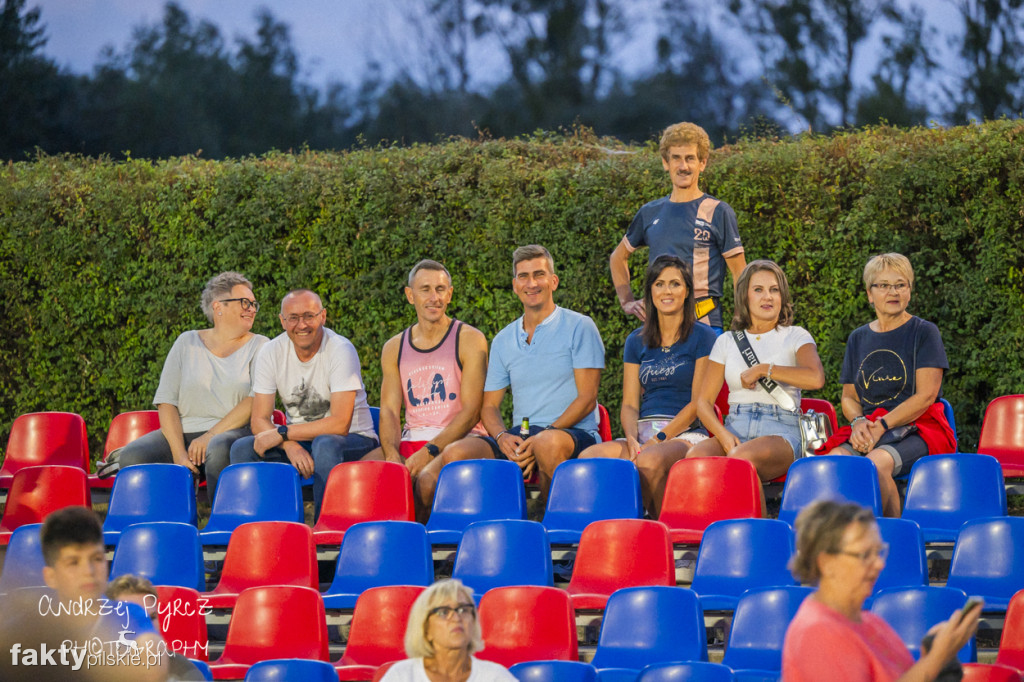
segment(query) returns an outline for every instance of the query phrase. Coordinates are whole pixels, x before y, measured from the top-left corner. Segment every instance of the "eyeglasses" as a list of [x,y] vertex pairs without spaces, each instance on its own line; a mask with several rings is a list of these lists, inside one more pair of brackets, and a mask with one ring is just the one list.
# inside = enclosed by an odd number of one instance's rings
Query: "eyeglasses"
[[454,607],[448,606],[442,606],[436,607],[428,611],[428,618],[433,615],[437,615],[443,620],[448,620],[453,613],[460,617],[471,616],[475,616],[475,607],[471,604],[460,604]]
[[223,299],[218,302],[222,303],[233,302],[239,302],[243,310],[247,311],[251,309],[255,312],[258,312],[260,305],[257,301],[244,298],[233,298],[229,299]]
[[287,325],[292,326],[296,325],[300,320],[308,324],[312,323],[323,311],[322,309],[316,313],[312,313],[308,312],[301,315],[295,315],[283,316],[282,318]]
[[901,293],[905,290],[909,288],[909,284],[906,282],[898,282],[894,284],[886,283],[875,283],[871,284],[871,288],[886,292],[893,291],[897,293]]
[[883,562],[887,559],[890,547],[888,543],[883,543],[880,545],[861,552],[839,551],[833,553],[840,554],[852,557],[858,559],[864,564],[869,564],[877,558],[880,558]]

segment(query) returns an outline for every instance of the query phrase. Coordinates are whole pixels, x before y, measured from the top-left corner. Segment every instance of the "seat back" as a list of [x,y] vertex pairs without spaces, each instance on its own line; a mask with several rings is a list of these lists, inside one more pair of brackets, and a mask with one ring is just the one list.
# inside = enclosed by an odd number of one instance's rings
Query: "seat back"
[[276,659],[261,661],[250,667],[245,676],[245,682],[286,682],[300,679],[304,682],[338,682],[338,676],[334,668],[329,662],[306,659],[290,658],[288,659]]
[[[719,520],[741,518],[760,518],[762,514],[762,487],[755,468],[749,461],[728,457],[694,457],[680,460],[671,466],[666,483],[660,520],[672,529],[703,531],[710,524]],[[699,535],[693,539],[699,541]]]
[[337,558],[335,575],[332,583],[325,594],[330,595],[344,594],[357,595],[369,588],[386,585],[415,585],[428,586],[433,582],[434,574],[431,550],[424,527],[420,524],[408,521],[372,521],[355,524],[346,532]]
[[213,594],[239,593],[251,587],[270,585],[295,585],[318,589],[318,572],[315,547],[311,529],[303,523],[276,521],[262,521],[242,524],[232,533],[225,556],[220,580]]
[[236,664],[252,665],[262,660],[278,658],[299,658],[329,661],[327,628],[324,608],[318,592],[313,588],[287,585],[273,585],[249,588],[240,594],[231,617],[223,653],[213,665]]
[[946,454],[924,457],[915,462],[911,470],[902,517],[917,522],[924,531],[926,541],[953,541],[964,522],[974,518],[1007,515],[1007,502],[1001,466],[993,456],[972,454]]
[[611,421],[609,413],[605,406],[599,403],[597,406],[598,414],[598,430],[600,438],[602,442],[610,441],[613,439],[611,425]]
[[892,518],[876,518],[882,540],[889,545],[889,554],[885,562],[885,566],[876,579],[874,593],[892,587],[899,587],[927,585],[929,581],[924,536],[918,523],[904,519]]
[[1019,669],[1024,669],[1024,588],[1015,593],[1009,603],[1005,616],[1001,638],[996,658],[996,663],[1007,665]]
[[941,403],[943,407],[944,416],[953,433],[954,438],[956,441],[957,437],[956,422],[952,406],[946,398],[939,398],[937,402]]
[[693,591],[682,587],[646,586],[619,589],[610,595],[605,608],[597,647],[592,663],[597,668],[625,668],[639,670],[649,664],[682,660],[699,660],[706,661],[708,657],[703,615],[698,598]]
[[875,464],[866,458],[842,455],[826,455],[796,459],[788,470],[783,492],[778,518],[792,525],[799,511],[814,501],[825,499],[854,502],[873,510],[876,517],[881,515],[881,497]]
[[446,530],[462,531],[473,521],[497,519],[526,519],[525,489],[520,468],[513,462],[505,460],[467,460],[452,462],[443,467],[439,475],[430,517],[426,526],[428,532]]
[[706,530],[701,542],[691,588],[703,598],[713,595],[737,598],[746,590],[759,587],[771,587],[797,584],[787,565],[795,549],[794,533],[789,525],[776,519],[735,519],[714,522]]
[[[255,521],[282,521],[303,522],[304,514],[301,490],[297,470],[289,464],[274,462],[237,463],[226,467],[220,476],[209,519],[201,534],[205,544],[216,537],[212,533],[228,534],[243,523]],[[227,544],[225,538],[217,538],[216,544]]]
[[354,610],[348,642],[339,665],[362,665],[377,666],[407,657],[404,650],[404,636],[409,615],[413,603],[425,588],[420,586],[399,585],[375,587],[366,590],[359,596]]
[[192,473],[183,465],[154,463],[127,467],[116,476],[112,490],[107,515],[103,524],[104,534],[120,532],[130,524],[148,521],[168,521],[197,525],[197,510]]
[[554,472],[543,523],[549,531],[572,531],[578,542],[578,535],[591,521],[619,518],[642,518],[643,510],[638,472],[633,462],[627,460],[603,458],[570,459],[558,465]]
[[655,664],[650,665],[643,669],[635,682],[732,682],[735,678],[732,670],[723,664],[697,661]]
[[114,416],[110,423],[104,445],[103,460],[105,461],[111,452],[147,434],[160,428],[158,410],[141,410],[120,413]]
[[379,439],[379,422],[380,408],[377,406],[369,406],[368,408],[370,413],[374,431]]
[[69,506],[79,506],[92,507],[86,471],[78,466],[48,465],[44,466],[30,466],[19,469],[13,477],[0,523],[0,532],[10,532],[23,525],[41,523],[50,512]]
[[[920,657],[920,644],[929,629],[939,623],[947,620],[954,611],[962,609],[967,600],[967,596],[962,590],[951,587],[923,586],[892,588],[880,592],[874,596],[870,610],[882,618],[896,631],[915,659]],[[957,655],[962,663],[976,661],[976,640],[973,636]]]
[[962,590],[968,594],[984,596],[986,602],[985,611],[1005,610],[1011,598],[1024,584],[1024,554],[1021,550],[1024,545],[1024,518],[1005,516],[969,520],[962,526],[955,545],[947,585]]
[[825,399],[811,398],[801,398],[801,412],[805,413],[812,410],[817,413],[827,415],[832,426],[833,434],[839,429],[836,409],[831,402]]
[[1024,475],[1024,394],[997,397],[989,403],[985,412],[978,444],[978,452],[996,457],[1005,469],[1011,468],[1007,475],[1019,476]]
[[4,556],[3,569],[0,575],[0,594],[5,594],[21,588],[46,586],[41,572],[45,564],[42,553],[40,535],[42,523],[33,523],[20,526],[12,533]]
[[23,468],[44,465],[57,465],[77,467],[87,472],[89,467],[88,441],[84,419],[76,413],[62,412],[39,412],[20,415],[14,421],[9,435],[4,459],[0,469],[0,486],[7,487],[12,476]]
[[597,670],[587,662],[571,661],[545,660],[547,661],[534,661],[515,664],[509,668],[509,672],[520,682],[598,682]]
[[190,524],[178,522],[146,522],[130,525],[120,534],[109,572],[112,579],[125,574],[135,575],[149,579],[155,585],[170,585],[186,587],[202,591],[206,589],[202,547],[197,529]]
[[208,638],[205,617],[201,606],[199,592],[193,588],[171,585],[157,585],[158,605],[156,623],[168,647],[174,652],[192,659],[208,661]]
[[553,586],[553,573],[550,547],[544,526],[535,521],[507,519],[475,522],[466,527],[458,546],[452,576],[472,590],[476,599],[492,588],[514,585],[530,585]]
[[675,585],[675,564],[667,526],[660,522],[638,519],[613,519],[594,522],[587,526],[581,537],[568,590],[570,594],[591,593],[609,595],[619,588],[646,585]]
[[354,524],[359,522],[392,520],[401,521],[415,521],[415,513],[410,472],[403,464],[383,461],[354,461],[338,464],[332,469],[326,484],[323,503],[314,531],[331,530],[346,530]]
[[482,659],[492,661],[507,667],[527,661],[550,660],[578,661],[578,647],[574,612],[569,598],[565,591],[553,587],[533,586],[510,586],[491,589],[481,598],[478,617],[486,647],[476,655]]
[[734,670],[743,669],[781,671],[782,651],[786,630],[803,600],[814,591],[813,588],[791,585],[786,586],[752,589],[740,597],[735,610],[723,663]]

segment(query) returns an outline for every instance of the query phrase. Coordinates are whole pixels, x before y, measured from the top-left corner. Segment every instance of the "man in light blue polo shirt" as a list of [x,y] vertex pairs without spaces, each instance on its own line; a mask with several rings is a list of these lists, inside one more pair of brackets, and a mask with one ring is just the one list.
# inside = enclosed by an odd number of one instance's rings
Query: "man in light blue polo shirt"
[[[598,441],[597,395],[601,371],[604,367],[604,348],[598,329],[590,317],[554,305],[553,295],[559,284],[550,253],[543,246],[531,245],[518,248],[513,255],[513,289],[523,303],[524,315],[497,333],[492,343],[480,419],[506,457],[518,463],[526,478],[537,468],[542,501],[546,501],[554,469],[563,461],[576,457],[582,450]],[[513,397],[513,428],[506,431],[500,410],[501,403],[509,386]],[[529,420],[529,437],[523,438],[520,427],[524,418]]]

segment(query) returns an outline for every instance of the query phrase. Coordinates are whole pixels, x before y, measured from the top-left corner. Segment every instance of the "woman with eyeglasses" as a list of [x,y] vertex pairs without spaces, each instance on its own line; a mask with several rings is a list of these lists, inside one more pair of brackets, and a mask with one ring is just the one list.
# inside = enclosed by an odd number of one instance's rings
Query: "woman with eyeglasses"
[[383,675],[382,682],[516,682],[516,678],[501,665],[475,658],[472,653],[483,649],[484,645],[471,591],[456,578],[437,581],[425,590],[413,603],[409,616],[404,640],[405,650],[409,658],[396,663]]
[[956,452],[956,440],[940,403],[942,378],[949,364],[937,326],[907,312],[915,279],[909,259],[899,253],[886,253],[872,257],[865,266],[863,277],[868,303],[874,310],[876,319],[852,332],[848,340],[841,372],[843,414],[850,423],[827,441],[822,450],[834,454],[865,455],[876,465],[882,498],[883,512],[886,516],[900,517],[900,500],[894,477],[909,472],[914,462],[925,455]]
[[160,429],[145,435],[122,448],[117,458],[121,468],[144,463],[173,463],[184,465],[197,475],[208,461],[223,462],[222,466],[207,466],[208,492],[212,500],[216,484],[216,473],[228,465],[231,444],[240,437],[252,435],[249,426],[252,397],[252,370],[257,351],[269,339],[250,332],[259,306],[253,294],[251,282],[237,272],[223,272],[208,281],[201,295],[201,308],[212,324],[211,328],[183,332],[176,340],[166,358],[154,399],[159,415]]
[[954,665],[957,654],[975,632],[982,607],[979,603],[965,614],[958,611],[930,630],[931,644],[923,647],[917,663],[896,632],[880,617],[863,609],[864,602],[871,595],[875,581],[885,565],[889,547],[882,542],[872,511],[858,505],[827,500],[811,503],[796,518],[797,550],[791,564],[794,575],[805,585],[816,586],[816,590],[803,601],[787,630],[782,653],[782,679],[786,682],[815,682],[826,679],[841,682],[923,682],[935,680],[947,664]]

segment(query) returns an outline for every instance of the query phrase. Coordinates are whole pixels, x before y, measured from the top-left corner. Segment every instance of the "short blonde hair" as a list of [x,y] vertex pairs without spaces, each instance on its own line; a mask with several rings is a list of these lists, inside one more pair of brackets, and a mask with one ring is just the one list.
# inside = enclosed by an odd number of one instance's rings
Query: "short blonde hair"
[[914,273],[909,259],[904,255],[897,253],[884,253],[872,257],[865,266],[863,274],[863,280],[866,290],[870,290],[871,286],[879,273],[885,270],[893,270],[906,279],[912,291],[914,283]]
[[659,151],[663,159],[668,159],[669,147],[694,144],[697,148],[697,156],[700,161],[706,161],[709,156],[711,146],[709,136],[703,128],[693,123],[687,122],[681,122],[667,127],[663,132],[659,146]]
[[[414,602],[411,608],[404,638],[404,646],[407,656],[411,658],[431,658],[436,654],[433,645],[426,640],[427,624],[430,609],[444,601],[474,604],[472,591],[460,581],[456,579],[445,579],[436,582],[425,590]],[[484,646],[479,620],[475,615],[470,631],[469,654],[482,650]]]

